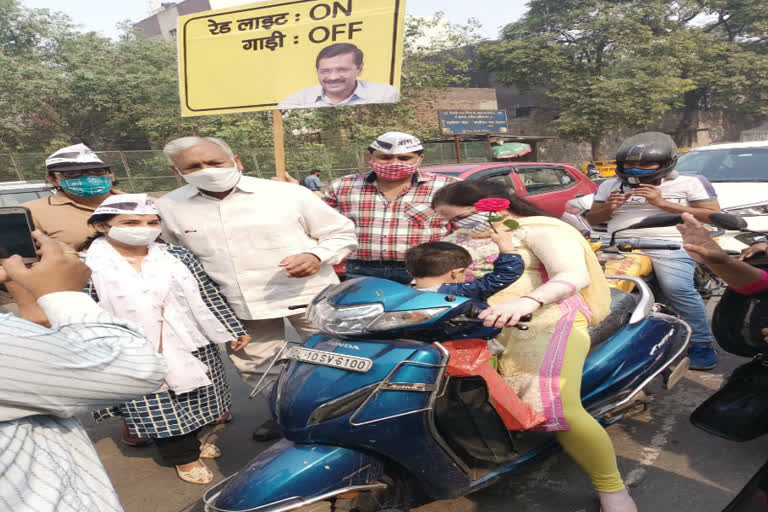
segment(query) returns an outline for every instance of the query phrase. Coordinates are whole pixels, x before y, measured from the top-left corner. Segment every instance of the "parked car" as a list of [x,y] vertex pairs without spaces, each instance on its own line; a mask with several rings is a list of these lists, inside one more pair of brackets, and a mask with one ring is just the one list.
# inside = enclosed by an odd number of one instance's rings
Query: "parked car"
[[39,198],[51,195],[53,191],[51,185],[44,181],[17,181],[13,182],[4,182],[0,183],[0,206],[5,207],[10,206],[14,206]]
[[[694,148],[680,155],[676,169],[681,173],[704,176],[713,184],[721,207],[725,212],[742,217],[747,221],[749,230],[761,232],[768,232],[768,141],[754,141],[748,142],[717,144]],[[719,242],[725,250],[740,250],[745,247],[744,238],[737,231],[720,237]]]
[[518,196],[523,197],[556,217],[562,217],[568,200],[594,194],[598,186],[577,168],[568,164],[556,163],[521,162],[482,162],[431,166],[427,166],[422,169],[427,172],[452,176],[464,180],[485,180],[501,183],[513,189]]

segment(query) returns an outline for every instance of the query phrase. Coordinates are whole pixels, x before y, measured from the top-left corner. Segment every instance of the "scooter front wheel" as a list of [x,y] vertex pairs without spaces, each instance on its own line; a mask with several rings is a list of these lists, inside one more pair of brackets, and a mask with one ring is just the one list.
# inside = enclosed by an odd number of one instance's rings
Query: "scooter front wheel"
[[412,505],[413,487],[409,482],[403,478],[392,477],[385,475],[380,480],[387,485],[386,489],[362,492],[354,496],[347,497],[340,495],[334,500],[332,512],[409,512]]

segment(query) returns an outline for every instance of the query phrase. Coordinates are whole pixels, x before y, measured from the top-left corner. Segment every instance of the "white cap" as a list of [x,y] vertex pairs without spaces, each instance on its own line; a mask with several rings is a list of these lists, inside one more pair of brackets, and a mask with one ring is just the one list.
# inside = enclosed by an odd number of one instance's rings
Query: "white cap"
[[142,193],[140,194],[118,194],[112,195],[106,199],[97,207],[92,215],[113,214],[154,215],[160,215],[153,202],[146,194]]
[[370,145],[371,148],[389,154],[398,154],[416,152],[424,149],[419,139],[412,135],[401,132],[387,132],[377,137]]
[[64,171],[67,170],[76,170],[97,169],[110,168],[111,166],[106,164],[89,148],[83,143],[63,148],[55,152],[46,159],[46,167],[50,170]]

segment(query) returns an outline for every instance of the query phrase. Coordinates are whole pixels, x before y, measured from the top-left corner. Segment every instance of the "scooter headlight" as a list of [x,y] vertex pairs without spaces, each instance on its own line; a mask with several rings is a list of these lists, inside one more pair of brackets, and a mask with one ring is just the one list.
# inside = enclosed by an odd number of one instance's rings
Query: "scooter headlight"
[[758,203],[748,204],[742,206],[724,209],[723,211],[732,215],[743,217],[745,217],[768,215],[768,202],[760,202]]
[[451,308],[445,307],[436,307],[423,309],[398,311],[386,313],[380,316],[368,326],[368,331],[380,331],[391,330],[417,324],[425,323],[441,314]]
[[337,307],[329,303],[326,299],[322,299],[310,306],[307,315],[311,324],[322,331],[332,335],[349,335],[364,332],[369,324],[384,312],[384,306],[379,303]]

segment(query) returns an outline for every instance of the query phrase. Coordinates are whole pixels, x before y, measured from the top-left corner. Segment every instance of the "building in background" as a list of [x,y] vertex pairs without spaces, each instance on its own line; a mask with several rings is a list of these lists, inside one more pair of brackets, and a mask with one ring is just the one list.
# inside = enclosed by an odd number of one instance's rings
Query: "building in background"
[[133,25],[134,29],[139,29],[139,37],[147,39],[162,39],[168,41],[172,41],[176,39],[177,31],[177,21],[180,16],[212,9],[210,0],[186,0],[178,2],[159,2],[156,0],[150,2],[150,8],[151,16]]

